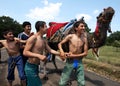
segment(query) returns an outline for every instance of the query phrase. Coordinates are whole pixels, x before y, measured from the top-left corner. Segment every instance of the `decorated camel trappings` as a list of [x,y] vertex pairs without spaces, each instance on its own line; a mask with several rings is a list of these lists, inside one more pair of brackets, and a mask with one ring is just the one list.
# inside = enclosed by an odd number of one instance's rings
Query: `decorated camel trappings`
[[[96,31],[90,34],[91,33],[87,33],[88,44],[88,48],[91,49],[98,48],[104,45],[107,37],[107,31],[111,32],[110,24],[112,19],[115,12],[113,8],[112,7],[108,7],[108,8],[103,9],[103,13],[102,11],[97,18],[97,22],[95,30]],[[58,43],[67,35],[71,33],[74,33],[74,28],[73,30],[72,25],[78,20],[75,20],[77,19],[73,20],[69,22],[62,23],[50,22],[50,26],[47,32],[47,39],[50,46],[52,48],[56,50],[58,50]],[[63,47],[65,51],[68,51],[69,49],[68,45],[66,44],[65,43]],[[55,57],[53,54],[52,60],[57,70],[57,67],[55,63]],[[84,21],[84,19],[82,18],[79,20],[77,21]]]

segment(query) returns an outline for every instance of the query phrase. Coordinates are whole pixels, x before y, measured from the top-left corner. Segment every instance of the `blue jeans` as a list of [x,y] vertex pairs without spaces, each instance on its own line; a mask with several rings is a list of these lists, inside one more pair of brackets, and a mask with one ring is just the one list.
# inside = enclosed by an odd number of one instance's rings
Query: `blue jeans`
[[16,65],[18,70],[20,80],[25,80],[26,79],[24,71],[23,63],[22,56],[20,55],[16,57],[9,57],[8,62],[8,74],[7,79],[11,81],[13,81],[15,78],[14,74],[15,68]]
[[38,69],[38,65],[29,63],[30,62],[26,62],[25,69],[26,76],[27,80],[27,86],[42,86],[42,83],[40,78],[38,74],[39,73]]

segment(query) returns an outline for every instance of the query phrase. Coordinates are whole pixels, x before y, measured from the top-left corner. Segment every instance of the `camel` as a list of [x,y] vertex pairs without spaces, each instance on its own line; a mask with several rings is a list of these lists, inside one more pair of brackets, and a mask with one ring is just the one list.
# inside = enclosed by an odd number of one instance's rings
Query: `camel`
[[[87,33],[88,45],[88,49],[92,49],[99,48],[104,45],[105,45],[105,43],[107,36],[107,31],[110,32],[112,32],[110,26],[110,24],[112,20],[114,13],[115,15],[115,10],[111,7],[106,7],[108,8],[104,8],[103,10],[104,11],[100,13],[97,17],[97,24],[95,30],[95,32],[91,33]],[[72,22],[58,23],[52,22],[50,22],[50,27],[48,29],[47,34],[47,38],[49,46],[55,50],[58,50],[58,44],[65,36],[69,34],[74,33],[74,30],[72,26],[77,20],[75,19],[76,20],[72,20]],[[55,59],[55,55],[52,55],[52,60],[51,60],[53,63],[57,71],[57,68],[58,70]],[[68,52],[69,48],[67,43],[63,45],[63,48],[65,52]],[[82,18],[77,21],[84,21],[84,17],[82,17]],[[45,66],[47,62],[43,65]],[[51,24],[53,23],[53,25]],[[57,25],[59,26],[56,26]]]

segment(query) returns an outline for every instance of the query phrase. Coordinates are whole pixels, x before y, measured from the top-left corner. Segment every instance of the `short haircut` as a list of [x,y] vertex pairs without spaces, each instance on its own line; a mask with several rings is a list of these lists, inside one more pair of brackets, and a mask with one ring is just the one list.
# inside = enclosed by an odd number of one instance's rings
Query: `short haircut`
[[76,28],[78,27],[80,23],[85,24],[85,22],[83,21],[78,21],[74,23],[73,27]]
[[41,21],[37,21],[35,24],[36,31],[38,32],[40,28],[43,28],[46,23],[47,22]]
[[24,29],[26,25],[31,25],[31,23],[27,21],[26,21],[24,22],[23,22],[22,26]]
[[3,35],[6,35],[10,32],[14,32],[10,29],[6,29],[3,31]]

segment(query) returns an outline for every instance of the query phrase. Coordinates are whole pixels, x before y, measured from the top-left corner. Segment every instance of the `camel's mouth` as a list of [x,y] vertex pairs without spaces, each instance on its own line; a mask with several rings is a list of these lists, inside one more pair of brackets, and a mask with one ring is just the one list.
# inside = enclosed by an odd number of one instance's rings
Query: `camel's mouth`
[[109,8],[104,8],[103,13],[102,11],[101,15],[98,16],[101,17],[104,19],[104,23],[107,22],[105,23],[110,22],[111,22],[113,16],[115,12],[113,8],[111,7],[107,7]]
[[110,33],[112,33],[110,25],[110,23],[112,19],[115,12],[115,10],[111,7],[107,7],[109,8],[105,8],[104,7],[103,12],[101,12],[97,18],[97,29],[96,29],[98,33],[102,30],[105,30],[109,32]]

